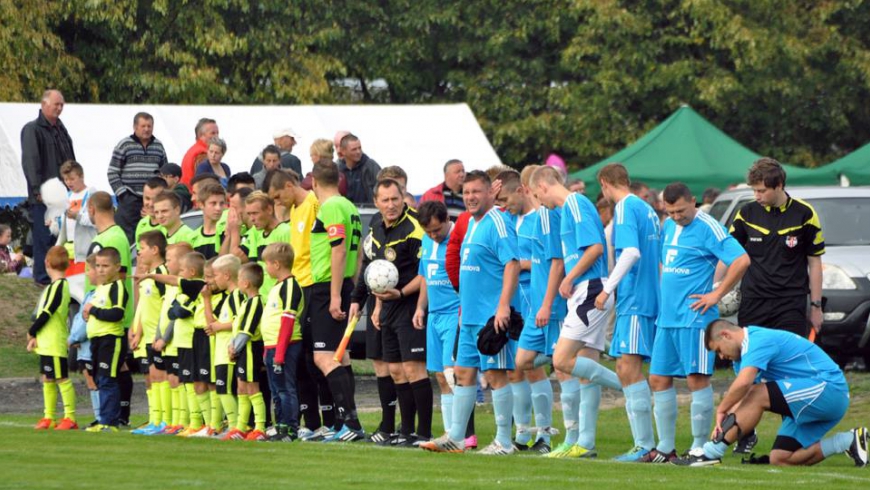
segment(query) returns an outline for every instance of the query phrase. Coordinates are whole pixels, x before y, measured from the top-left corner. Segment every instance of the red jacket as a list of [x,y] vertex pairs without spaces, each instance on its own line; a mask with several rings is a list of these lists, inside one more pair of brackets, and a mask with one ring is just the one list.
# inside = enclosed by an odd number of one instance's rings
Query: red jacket
[[181,165],[182,171],[181,182],[190,188],[190,183],[196,172],[196,167],[203,159],[197,157],[207,154],[208,147],[206,143],[198,139],[189,149],[183,157]]
[[459,286],[460,253],[462,243],[467,232],[469,222],[471,218],[471,213],[466,211],[460,214],[456,221],[448,242],[445,260],[445,268],[452,285],[458,292]]

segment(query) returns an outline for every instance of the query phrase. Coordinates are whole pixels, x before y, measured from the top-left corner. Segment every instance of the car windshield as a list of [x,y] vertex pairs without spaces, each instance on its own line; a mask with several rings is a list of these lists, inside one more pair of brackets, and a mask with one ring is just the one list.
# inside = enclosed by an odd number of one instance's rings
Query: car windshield
[[855,246],[870,245],[870,197],[851,197],[849,198],[829,198],[809,199],[810,204],[814,207],[819,216],[821,222],[826,246]]

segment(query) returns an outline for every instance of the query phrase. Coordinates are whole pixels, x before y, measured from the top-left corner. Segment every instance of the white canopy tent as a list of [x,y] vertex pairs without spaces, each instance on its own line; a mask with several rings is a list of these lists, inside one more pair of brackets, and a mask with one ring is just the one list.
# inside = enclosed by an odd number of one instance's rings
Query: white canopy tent
[[[155,136],[163,143],[170,161],[178,163],[195,139],[194,126],[201,117],[215,118],[228,148],[224,161],[229,164],[233,172],[248,171],[256,155],[272,141],[273,131],[291,126],[300,136],[293,152],[302,162],[304,174],[311,169],[309,150],[311,142],[318,138],[332,139],[337,130],[348,130],[360,137],[363,151],[382,166],[399,165],[409,174],[409,192],[419,195],[443,180],[442,167],[447,160],[457,158],[465,162],[466,170],[483,169],[501,162],[467,104],[390,106],[384,105],[311,106],[200,106],[67,104],[61,117],[72,138],[77,159],[85,168],[86,183],[99,189],[111,191],[106,174],[114,146],[124,137],[132,133],[133,116],[142,110],[154,116]],[[20,130],[27,122],[37,118],[39,103],[0,103],[0,205],[16,204],[27,196],[27,188],[21,164]]]

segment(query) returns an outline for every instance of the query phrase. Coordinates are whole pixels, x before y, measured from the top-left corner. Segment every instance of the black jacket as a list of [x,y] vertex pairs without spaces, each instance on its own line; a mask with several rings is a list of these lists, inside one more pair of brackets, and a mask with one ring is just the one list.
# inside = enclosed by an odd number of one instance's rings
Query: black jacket
[[377,176],[381,169],[380,165],[375,161],[363,153],[362,157],[356,166],[352,169],[347,166],[345,158],[337,162],[338,170],[345,175],[347,182],[347,192],[346,197],[355,204],[373,206],[374,188],[377,182]]
[[55,177],[60,178],[59,169],[63,162],[69,159],[75,160],[72,141],[63,123],[59,119],[56,126],[51,125],[40,110],[38,118],[24,125],[21,132],[22,166],[28,185],[28,197],[30,202],[35,202],[41,185],[48,180]]

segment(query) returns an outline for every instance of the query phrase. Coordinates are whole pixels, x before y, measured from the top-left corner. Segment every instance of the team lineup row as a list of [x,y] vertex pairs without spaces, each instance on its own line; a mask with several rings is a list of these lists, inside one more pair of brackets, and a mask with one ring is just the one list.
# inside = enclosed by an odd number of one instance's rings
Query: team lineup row
[[[545,167],[503,172],[491,179],[485,172],[469,172],[462,188],[467,211],[454,225],[441,202],[424,203],[417,212],[403,204],[404,183],[384,178],[375,185],[374,200],[381,214],[372,224],[360,271],[375,259],[395,263],[399,274],[395,287],[373,293],[362,278],[353,284],[362,237],[358,210],[337,192],[338,174],[333,162],[320,162],[313,168],[313,192],[303,190],[294,174],[277,170],[268,180],[269,192],[231,194],[229,210],[223,188],[207,183],[194,190],[203,209],[204,226],[195,232],[181,224],[178,197],[146,184],[145,209],[150,211],[137,230],[138,262],[135,276],[113,218],[111,199],[96,193],[87,204],[98,230],[88,275],[98,285],[82,309],[100,401],[100,431],[117,426],[117,369],[127,338],[135,356],[148,366],[150,423],[142,432],[176,432],[187,421],[186,435],[211,435],[226,416],[231,428],[224,437],[264,439],[266,406],[256,382],[264,371],[275,399],[276,441],[299,438],[299,386],[306,377],[324,385],[336,409],[334,427],[319,434],[329,440],[354,441],[366,438],[355,412],[353,375],[347,354],[338,352],[348,321],[370,302],[372,325],[367,340],[367,356],[376,360],[383,401],[394,392],[403,420],[397,435],[388,411],[370,440],[396,442],[433,451],[463,452],[477,389],[477,372],[482,370],[492,388],[497,437],[482,453],[502,455],[529,448],[558,457],[594,457],[595,431],[601,386],[623,391],[635,446],[618,460],[702,465],[718,463],[727,446],[756,425],[756,400],[785,416],[818,411],[818,418],[784,423],[770,459],[777,464],[807,464],[846,450],[858,464],[866,464],[867,431],[862,428],[822,440],[848,407],[848,389],[841,371],[818,347],[791,333],[759,328],[742,329],[717,319],[716,302],[745,275],[751,260],[741,244],[713,219],[695,209],[692,193],[682,184],[669,185],[664,195],[670,217],[663,225],[648,204],[628,192],[628,174],[620,164],[608,166],[598,175],[606,198],[616,204],[611,237],[616,253],[612,271],[608,271],[607,238],[596,208],[586,197],[568,192],[556,170]],[[54,423],[47,407],[56,382],[66,402],[69,380],[58,366],[66,355],[65,290],[61,260],[45,259],[55,281],[44,293],[30,346],[42,356],[46,385],[46,427]],[[677,406],[672,377],[687,377],[692,394],[692,449],[679,459],[674,446]],[[739,363],[739,377],[715,412],[710,381],[715,353]],[[561,385],[567,439],[550,453],[553,390],[541,367],[552,362]],[[438,373],[446,435],[432,440],[432,390],[427,370]],[[610,354],[618,358],[616,374],[597,362],[604,348],[607,320],[614,308],[617,316]],[[786,361],[796,350],[811,360],[811,373]],[[513,308],[525,321],[519,335],[509,336]],[[655,417],[660,442],[654,441],[650,384],[655,392]],[[289,209],[289,221],[279,221],[274,212],[276,202]],[[137,280],[138,301],[132,308],[132,278]],[[75,423],[68,408],[60,425]],[[722,282],[712,289],[719,263]],[[641,369],[650,360],[650,383]],[[537,430],[530,427],[533,408]],[[254,428],[247,426],[253,410]]]

